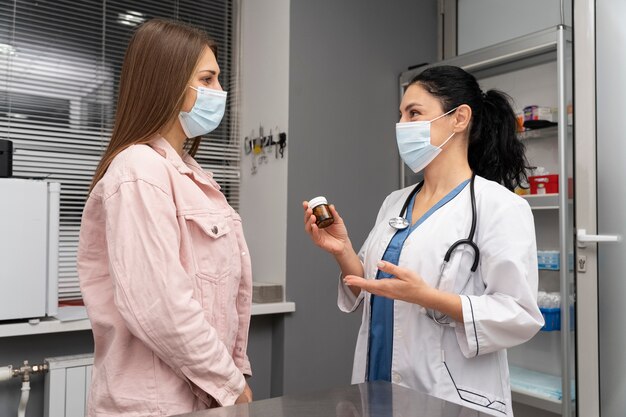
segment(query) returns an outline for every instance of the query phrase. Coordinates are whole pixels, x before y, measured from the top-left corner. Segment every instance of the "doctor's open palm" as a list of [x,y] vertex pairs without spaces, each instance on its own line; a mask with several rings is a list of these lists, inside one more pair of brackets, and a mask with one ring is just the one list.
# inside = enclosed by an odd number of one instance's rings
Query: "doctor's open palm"
[[316,219],[308,205],[308,201],[303,202],[304,214],[304,226],[305,230],[315,245],[334,255],[341,255],[347,248],[351,248],[351,244],[345,224],[333,205],[329,205],[331,213],[334,218],[334,223],[324,229],[320,229],[315,223]]

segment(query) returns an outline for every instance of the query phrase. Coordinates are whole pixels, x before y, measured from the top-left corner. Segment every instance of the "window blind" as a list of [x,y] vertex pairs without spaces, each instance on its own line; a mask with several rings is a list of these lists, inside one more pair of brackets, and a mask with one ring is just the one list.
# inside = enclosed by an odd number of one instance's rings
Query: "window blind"
[[61,183],[59,262],[59,297],[60,301],[80,298],[76,261],[81,216],[91,179],[110,137],[113,126],[117,90],[125,49],[134,29],[144,21],[156,17],[176,19],[204,28],[218,44],[218,60],[221,69],[220,82],[229,95],[227,110],[221,126],[203,140],[195,157],[203,168],[212,171],[228,200],[236,209],[239,204],[240,158],[234,107],[237,95],[235,76],[235,0],[167,0],[141,1],[89,0],[2,0],[0,4],[0,137],[14,141],[14,176],[52,179]]

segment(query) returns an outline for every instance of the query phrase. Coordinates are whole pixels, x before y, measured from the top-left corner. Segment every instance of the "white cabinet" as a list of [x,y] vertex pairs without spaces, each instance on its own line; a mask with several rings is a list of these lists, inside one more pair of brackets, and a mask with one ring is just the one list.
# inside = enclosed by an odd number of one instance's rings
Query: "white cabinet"
[[43,317],[57,313],[57,302],[59,217],[59,202],[60,184],[38,180],[32,180],[13,178],[2,178],[0,182],[0,293],[2,297],[0,304],[0,320],[6,320]]

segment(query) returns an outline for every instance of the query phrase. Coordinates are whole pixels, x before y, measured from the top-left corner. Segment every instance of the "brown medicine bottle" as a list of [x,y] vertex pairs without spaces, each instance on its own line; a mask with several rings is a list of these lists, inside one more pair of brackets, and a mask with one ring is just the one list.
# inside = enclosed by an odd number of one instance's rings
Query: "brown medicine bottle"
[[328,227],[334,223],[334,218],[332,215],[326,198],[322,196],[311,199],[309,202],[309,206],[312,210],[313,214],[316,218],[316,224],[320,229]]

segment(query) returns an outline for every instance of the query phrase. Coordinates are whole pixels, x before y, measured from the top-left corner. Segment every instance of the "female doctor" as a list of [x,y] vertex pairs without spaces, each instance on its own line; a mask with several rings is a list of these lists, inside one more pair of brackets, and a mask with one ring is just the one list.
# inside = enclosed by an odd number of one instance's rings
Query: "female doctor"
[[516,137],[516,119],[506,95],[494,90],[483,93],[474,77],[458,67],[442,66],[427,69],[412,80],[402,100],[396,134],[400,157],[415,172],[423,171],[423,183],[391,193],[384,201],[373,228],[358,255],[354,251],[345,225],[335,208],[330,207],[336,222],[328,228],[318,229],[308,203],[304,201],[305,229],[315,244],[333,255],[342,271],[338,300],[339,309],[353,313],[362,303],[363,317],[357,340],[352,383],[379,380],[391,381],[492,415],[512,415],[511,397],[506,349],[529,340],[544,324],[536,302],[538,276],[533,216],[526,201],[510,191],[526,180],[528,165],[523,146]]

